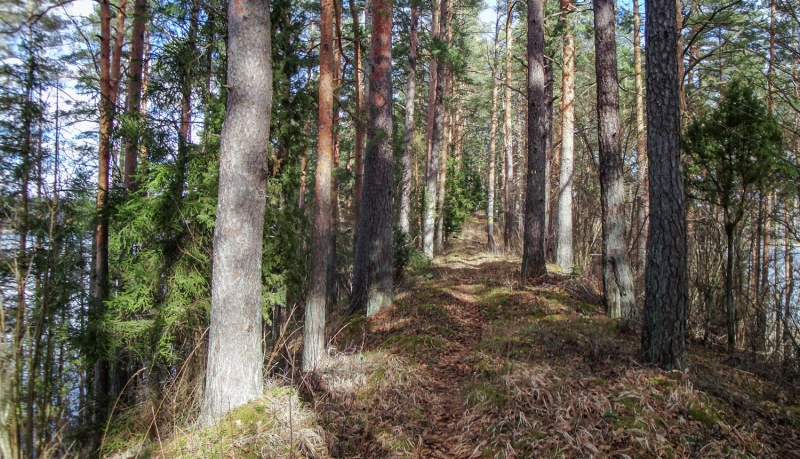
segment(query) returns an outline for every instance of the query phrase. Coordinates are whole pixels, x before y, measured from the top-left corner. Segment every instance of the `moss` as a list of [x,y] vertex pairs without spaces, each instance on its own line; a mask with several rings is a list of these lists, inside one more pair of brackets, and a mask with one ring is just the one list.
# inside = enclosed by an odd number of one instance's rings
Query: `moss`
[[386,370],[385,368],[381,368],[376,371],[370,376],[370,382],[374,383],[378,383],[379,382],[385,378]]
[[384,349],[398,349],[412,355],[417,354],[421,352],[433,350],[440,350],[444,348],[444,342],[442,338],[438,336],[428,334],[414,335],[410,335],[399,333],[391,336],[380,346]]
[[702,423],[707,426],[712,426],[721,421],[721,419],[719,415],[711,410],[708,406],[694,405],[690,406],[687,412],[688,416]]
[[545,316],[540,320],[543,322],[549,323],[562,322],[566,320],[566,317],[560,314],[550,314]]
[[613,427],[615,430],[620,428],[626,430],[634,429],[641,430],[646,430],[648,429],[647,425],[633,417],[630,416],[620,417],[620,420],[614,423]]
[[676,385],[675,381],[664,377],[659,376],[650,379],[647,383],[652,386],[656,386],[663,389],[667,389],[675,387]]
[[510,396],[507,391],[500,386],[485,382],[472,385],[466,392],[466,402],[471,405],[477,405],[482,403],[486,403],[490,406],[499,406],[506,402]]

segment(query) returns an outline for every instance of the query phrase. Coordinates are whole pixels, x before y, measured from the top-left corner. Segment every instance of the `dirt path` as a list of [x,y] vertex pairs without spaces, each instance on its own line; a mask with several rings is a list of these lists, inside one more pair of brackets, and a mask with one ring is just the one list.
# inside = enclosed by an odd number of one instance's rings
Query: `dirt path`
[[[552,275],[538,285],[520,289],[518,281],[519,258],[486,252],[483,220],[473,221],[429,269],[418,272],[400,288],[395,304],[374,317],[356,319],[335,333],[332,359],[312,400],[332,458],[403,458],[658,457],[795,457],[800,411],[794,398],[785,397],[779,410],[772,400],[747,399],[762,407],[744,412],[724,398],[694,389],[703,381],[691,373],[666,372],[642,365],[638,356],[639,330],[604,317],[592,290],[580,280]],[[714,380],[720,393],[742,393],[746,383],[759,388],[770,387],[767,381],[737,373],[717,363],[713,354],[695,353],[693,359],[706,380]]]

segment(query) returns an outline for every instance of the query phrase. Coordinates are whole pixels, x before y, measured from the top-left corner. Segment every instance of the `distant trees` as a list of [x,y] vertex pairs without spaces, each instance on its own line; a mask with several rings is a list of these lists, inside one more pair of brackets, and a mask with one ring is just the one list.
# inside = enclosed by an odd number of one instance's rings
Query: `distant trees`
[[228,4],[228,56],[227,75],[229,103],[221,136],[219,195],[213,253],[212,297],[207,366],[202,418],[205,423],[211,423],[229,410],[260,396],[263,388],[263,354],[261,345],[262,315],[262,239],[264,223],[266,180],[269,172],[267,158],[272,99],[272,69],[269,0],[230,0]]
[[734,271],[737,230],[756,198],[755,191],[768,189],[784,177],[786,169],[782,149],[782,136],[774,117],[767,112],[765,104],[755,94],[752,87],[737,77],[723,90],[718,107],[705,116],[694,121],[687,129],[684,139],[684,147],[690,159],[687,169],[687,179],[696,198],[713,204],[722,210],[727,248],[725,283],[728,349],[732,353],[736,347],[734,287]]

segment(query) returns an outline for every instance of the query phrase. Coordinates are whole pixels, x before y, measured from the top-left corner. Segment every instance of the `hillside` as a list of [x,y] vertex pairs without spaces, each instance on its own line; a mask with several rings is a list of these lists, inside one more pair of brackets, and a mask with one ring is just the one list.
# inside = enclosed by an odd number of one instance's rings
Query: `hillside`
[[800,399],[797,392],[745,369],[741,360],[691,344],[688,372],[667,372],[641,364],[638,354],[640,332],[636,326],[606,319],[596,304],[598,298],[578,281],[553,274],[538,285],[521,288],[517,282],[519,259],[484,252],[482,222],[474,222],[455,240],[449,251],[410,280],[391,308],[370,319],[359,318],[332,330],[332,359],[318,377],[295,379],[295,388],[273,386],[265,398],[237,410],[213,429],[193,429],[149,445],[146,452],[154,457],[510,458],[545,457],[800,457]]

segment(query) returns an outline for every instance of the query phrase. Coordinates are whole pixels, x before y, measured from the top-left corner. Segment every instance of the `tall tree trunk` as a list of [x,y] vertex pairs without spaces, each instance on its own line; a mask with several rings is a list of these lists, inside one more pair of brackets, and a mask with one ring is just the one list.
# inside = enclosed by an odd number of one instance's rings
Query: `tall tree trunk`
[[307,166],[308,156],[305,150],[301,159],[300,170],[300,181],[298,197],[298,208],[303,209],[305,202],[305,196],[307,184]]
[[127,115],[136,127],[136,132],[129,132],[125,139],[124,146],[125,155],[124,160],[123,187],[129,191],[135,191],[137,186],[135,178],[136,170],[138,165],[139,143],[141,128],[141,119],[140,115],[141,107],[145,33],[147,21],[148,0],[135,0],[132,33],[126,102]]
[[[445,133],[443,138],[447,139],[440,151],[438,188],[437,199],[437,218],[435,234],[435,252],[441,252],[444,247],[444,211],[446,188],[448,162],[448,158],[451,152],[454,151],[454,106],[452,100],[454,97],[455,91],[453,73],[447,72],[445,83],[445,92],[451,102],[448,106],[443,108],[446,120],[444,127]],[[442,14],[447,16],[444,22],[446,31],[444,29],[440,31],[442,36],[446,38],[446,44],[449,50],[452,46],[453,22],[453,0],[446,0],[444,4],[446,5],[446,13],[443,9]]]
[[545,181],[545,205],[547,209],[545,213],[545,240],[546,259],[550,260],[554,259],[554,245],[551,236],[552,227],[551,214],[551,182],[550,177],[555,155],[553,145],[553,124],[554,102],[553,94],[554,92],[554,76],[553,67],[554,55],[552,53],[545,56],[545,95],[547,103],[546,108],[546,142],[545,146],[547,159],[546,158]]
[[528,1],[527,32],[527,60],[528,64],[527,95],[528,124],[527,128],[528,146],[528,157],[525,214],[525,227],[522,266],[521,272],[523,281],[532,280],[546,274],[545,246],[545,221],[546,205],[545,201],[546,161],[546,113],[544,61],[544,28],[543,5],[537,1]]
[[[429,153],[426,158],[426,190],[424,198],[425,212],[423,223],[423,252],[428,259],[432,258],[434,253],[434,236],[436,220],[437,186],[440,165],[439,160],[441,145],[443,115],[442,110],[442,103],[444,91],[445,75],[445,70],[443,57],[438,58],[432,57],[430,83],[434,96],[429,98],[428,127],[426,134],[426,139],[429,143]],[[432,36],[442,39],[446,30],[446,0],[439,0],[440,11],[436,13],[434,5],[434,17],[432,27]]]
[[272,100],[272,74],[269,0],[228,0],[228,59],[227,71],[228,107],[221,135],[219,193],[213,249],[212,299],[206,382],[201,420],[208,425],[230,410],[261,396],[263,387],[263,354],[261,346],[262,316],[261,264],[266,182],[268,174],[267,154]]
[[331,221],[332,205],[332,178],[333,156],[334,75],[333,38],[334,0],[321,0],[320,39],[319,100],[317,158],[315,178],[315,201],[313,217],[311,260],[306,301],[303,348],[303,371],[314,370],[324,357],[324,336],[325,320],[330,284],[329,280],[333,255],[333,239],[335,228]]
[[192,0],[189,22],[189,29],[185,49],[184,61],[181,67],[182,76],[181,87],[181,115],[179,128],[177,161],[178,175],[175,185],[175,198],[180,201],[183,195],[186,170],[189,158],[189,151],[191,144],[191,127],[192,109],[191,105],[193,68],[196,51],[196,42],[199,19],[200,5],[199,0]]
[[561,20],[564,26],[563,41],[562,93],[561,106],[561,151],[558,210],[557,264],[566,275],[571,273],[573,264],[572,193],[574,154],[574,101],[575,97],[574,82],[574,54],[575,50],[571,16],[574,6],[571,0],[561,0]]
[[372,0],[370,4],[372,15],[372,30],[370,63],[369,120],[367,132],[367,147],[364,168],[364,192],[362,196],[359,224],[359,235],[355,251],[352,308],[361,310],[365,309],[368,316],[375,314],[392,302],[393,289],[392,268],[392,211],[393,171],[391,142],[392,134],[392,61],[391,51],[392,41],[392,5],[390,0]]
[[[111,34],[111,16],[109,0],[101,0],[100,5],[100,23],[101,27],[100,44],[100,99],[98,183],[96,199],[96,216],[93,245],[93,264],[90,291],[91,306],[92,311],[90,315],[95,323],[99,324],[105,309],[103,302],[108,293],[108,223],[107,206],[109,186],[109,173],[111,146],[111,133],[114,109],[114,96],[112,83]],[[93,449],[98,449],[101,443],[104,425],[107,416],[110,382],[109,360],[107,356],[100,355],[95,359],[94,372]],[[104,340],[103,336],[98,339]]]
[[505,153],[504,172],[504,203],[505,207],[504,226],[504,245],[507,250],[511,248],[514,224],[513,197],[514,170],[512,132],[512,97],[511,87],[513,32],[512,28],[513,22],[513,0],[507,0],[507,14],[505,28],[505,46],[506,50],[505,59],[504,98],[504,149]]
[[683,37],[682,33],[683,27],[682,4],[682,0],[677,0],[675,3],[676,11],[675,15],[677,32],[677,39],[676,48],[678,68],[677,72],[678,76],[680,103],[679,108],[681,112],[685,112],[686,100],[684,88],[684,68]]
[[647,164],[645,125],[644,96],[642,70],[640,25],[639,0],[633,0],[634,42],[634,83],[636,106],[636,141],[638,185],[638,235],[637,240],[639,269],[642,274],[646,263],[646,252],[649,206],[649,190]]
[[402,185],[399,220],[399,229],[405,237],[405,243],[409,243],[410,225],[409,218],[411,210],[411,186],[413,143],[414,123],[414,109],[416,82],[416,69],[418,34],[418,10],[416,2],[412,1],[411,11],[410,42],[408,70],[409,71],[406,95],[404,142],[404,149],[402,161]]
[[776,56],[775,42],[776,14],[776,5],[775,0],[770,0],[770,11],[769,34],[769,57],[767,77],[768,89],[767,97],[768,109],[768,113],[774,114],[775,71],[774,69]]
[[603,239],[602,244],[603,252],[602,257],[605,305],[607,314],[612,318],[625,318],[632,319],[638,317],[633,286],[627,259],[625,235],[624,180],[620,125],[619,102],[619,92],[615,32],[615,7],[614,0],[594,0],[598,133]]
[[[793,263],[794,259],[793,255],[794,247],[787,236],[785,243],[785,251],[784,260],[785,278],[787,283],[785,300],[783,305],[778,306],[779,311],[783,306],[782,323],[782,335],[777,338],[781,341],[781,346],[783,350],[783,362],[787,363],[791,354],[788,347],[789,341],[793,332],[789,324],[792,324],[792,304],[794,293],[794,278]],[[790,219],[790,224],[793,224],[793,219]]]
[[354,247],[357,240],[360,215],[360,204],[362,196],[363,182],[363,133],[364,129],[363,112],[363,95],[361,47],[361,27],[359,23],[359,14],[354,0],[349,0],[349,7],[352,20],[354,51],[355,120],[354,159],[354,173],[355,177],[353,206],[354,204],[354,219],[353,223],[354,239]]
[[731,223],[725,222],[725,232],[727,244],[726,277],[725,281],[726,297],[727,324],[728,352],[731,353],[735,350],[736,345],[735,322],[735,308],[733,286],[735,247],[734,248],[735,225]]
[[498,62],[499,40],[499,27],[500,15],[497,14],[495,29],[491,75],[492,83],[492,99],[490,129],[490,136],[488,166],[487,230],[488,238],[488,245],[491,250],[495,250],[497,245],[494,239],[495,192],[496,186],[496,147],[498,116],[498,74],[497,70]]
[[[436,217],[434,248],[434,253],[441,253],[443,249],[444,208],[446,188],[447,170],[448,157],[452,147],[452,118],[449,107],[444,107],[444,121],[440,152],[439,153],[439,173],[437,182]],[[450,81],[449,74],[445,86],[449,86]],[[444,92],[449,92],[446,88]]]
[[773,202],[773,193],[767,191],[764,205],[763,218],[763,227],[762,231],[763,237],[762,244],[760,270],[755,276],[761,276],[759,297],[757,303],[757,334],[755,342],[757,351],[766,351],[768,323],[767,305],[767,298],[770,291],[769,286],[769,272],[771,253],[771,217]]
[[657,364],[663,368],[682,368],[685,363],[685,311],[688,295],[685,201],[680,151],[680,136],[681,128],[679,100],[680,85],[678,71],[676,12],[675,3],[667,0],[646,0],[646,18],[647,116],[647,144],[650,210],[647,250],[646,287],[642,347],[645,361]]

